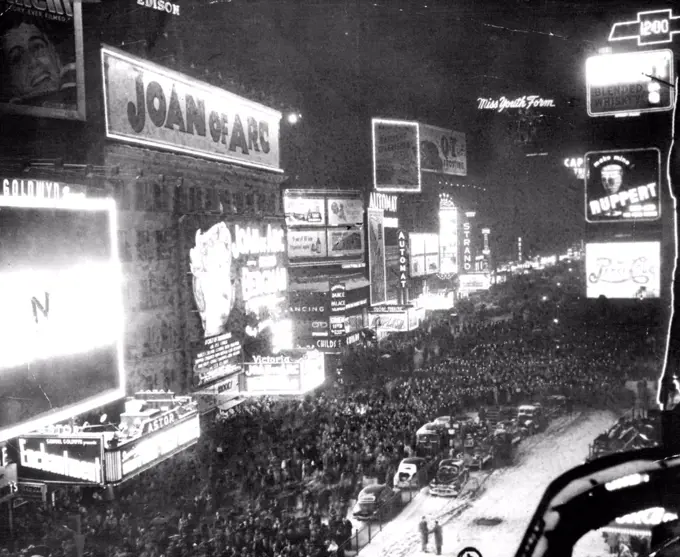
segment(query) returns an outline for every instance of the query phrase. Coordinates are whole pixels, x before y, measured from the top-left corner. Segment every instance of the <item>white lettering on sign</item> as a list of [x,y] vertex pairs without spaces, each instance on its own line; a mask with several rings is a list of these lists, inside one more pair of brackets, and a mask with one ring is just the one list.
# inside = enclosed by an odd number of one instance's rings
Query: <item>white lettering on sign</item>
[[290,311],[294,313],[322,313],[325,311],[325,307],[322,305],[318,306],[290,306]]
[[657,183],[650,183],[645,185],[640,186],[613,194],[605,197],[590,201],[589,205],[592,216],[618,209],[624,208],[627,206],[654,200],[657,198]]
[[263,236],[259,226],[249,226],[243,227],[238,224],[234,226],[234,240],[232,247],[233,257],[238,258],[242,255],[253,255],[283,253],[285,249],[284,229],[279,226],[274,227],[269,223]]
[[2,186],[3,196],[40,198],[53,199],[59,199],[70,192],[68,185],[62,187],[60,183],[56,182],[38,180],[10,179],[3,179]]
[[470,271],[472,268],[472,263],[471,242],[470,236],[471,232],[471,226],[470,222],[463,222],[463,266],[465,271]]
[[589,274],[588,279],[590,283],[596,284],[601,282],[615,284],[620,283],[631,282],[641,285],[646,285],[654,278],[657,273],[657,265],[645,256],[636,258],[632,262],[603,257],[597,259],[595,263],[596,267],[595,271]]
[[199,416],[197,415],[192,418],[148,438],[137,441],[131,449],[121,449],[121,456],[123,477],[152,462],[172,452],[180,447],[198,439],[200,435],[200,427]]
[[408,271],[409,265],[407,257],[407,247],[406,236],[403,230],[398,231],[398,239],[399,259],[398,263],[399,267],[399,282],[402,289],[406,289],[408,280]]
[[0,468],[5,468],[9,466],[9,461],[8,454],[6,446],[3,445],[0,449]]
[[165,0],[137,0],[137,4],[148,8],[152,8],[159,11],[163,11],[166,13],[174,15],[179,15],[180,11],[180,7],[178,4],[174,4]]
[[554,100],[550,99],[544,99],[536,95],[529,95],[510,100],[503,96],[498,99],[482,97],[478,98],[478,110],[496,110],[502,112],[507,109],[519,109],[542,108],[555,108]]
[[284,292],[288,289],[287,269],[281,267],[272,269],[258,270],[259,269],[252,270],[244,266],[241,270],[242,289],[243,299],[246,302],[256,297]]
[[386,212],[397,213],[397,196],[383,193],[371,192],[369,203],[369,208],[376,209],[381,209]]
[[144,426],[145,432],[154,432],[159,430],[170,425],[175,422],[176,416],[174,412],[172,412],[161,416],[148,422]]
[[254,356],[254,362],[261,365],[266,364],[270,365],[273,364],[288,364],[293,363],[292,357],[283,355],[277,356],[261,356],[257,355],[259,356]]
[[341,339],[317,339],[316,344],[317,348],[335,349],[341,347]]
[[83,480],[94,483],[102,483],[101,474],[102,470],[100,458],[95,458],[94,462],[78,460],[70,457],[69,452],[65,450],[60,454],[51,454],[46,452],[45,447],[45,443],[40,443],[40,451],[27,448],[25,439],[19,439],[21,465],[25,467]]

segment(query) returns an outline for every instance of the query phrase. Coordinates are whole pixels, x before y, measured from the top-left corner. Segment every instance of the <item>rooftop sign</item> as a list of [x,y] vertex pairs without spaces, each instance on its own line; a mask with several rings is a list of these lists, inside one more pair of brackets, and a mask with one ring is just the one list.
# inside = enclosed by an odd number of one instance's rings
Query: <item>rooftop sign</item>
[[615,23],[612,27],[608,41],[621,41],[637,39],[638,46],[672,43],[674,34],[680,33],[680,16],[672,16],[672,9],[665,9],[649,11],[639,12],[635,20],[623,22]]

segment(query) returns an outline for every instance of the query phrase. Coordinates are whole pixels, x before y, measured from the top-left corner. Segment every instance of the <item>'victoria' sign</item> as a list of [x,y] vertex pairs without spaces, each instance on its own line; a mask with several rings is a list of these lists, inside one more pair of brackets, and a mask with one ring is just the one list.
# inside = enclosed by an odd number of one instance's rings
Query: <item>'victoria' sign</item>
[[216,160],[280,172],[279,139],[280,112],[109,47],[101,50],[105,99],[106,133],[109,138]]

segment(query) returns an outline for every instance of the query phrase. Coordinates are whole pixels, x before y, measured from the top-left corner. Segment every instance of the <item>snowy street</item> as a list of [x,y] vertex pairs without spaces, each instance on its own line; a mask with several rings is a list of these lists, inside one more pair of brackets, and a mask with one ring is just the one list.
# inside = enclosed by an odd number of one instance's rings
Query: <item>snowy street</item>
[[[552,480],[569,469],[583,463],[588,454],[588,446],[596,436],[609,428],[618,419],[614,413],[608,411],[576,412],[554,420],[546,431],[523,440],[513,466],[495,471],[482,482],[475,498],[442,499],[429,496],[426,488],[392,521],[376,535],[374,541],[360,552],[361,557],[401,557],[422,556],[417,526],[421,517],[425,516],[431,529],[437,519],[443,527],[443,555],[456,557],[463,548],[472,546],[478,549],[484,557],[510,557],[514,555],[530,519],[545,489]],[[593,555],[594,546],[600,547],[601,542],[595,536],[588,545],[588,555]],[[430,537],[429,552],[434,555],[433,541]],[[475,480],[470,479],[470,487],[474,489]]]

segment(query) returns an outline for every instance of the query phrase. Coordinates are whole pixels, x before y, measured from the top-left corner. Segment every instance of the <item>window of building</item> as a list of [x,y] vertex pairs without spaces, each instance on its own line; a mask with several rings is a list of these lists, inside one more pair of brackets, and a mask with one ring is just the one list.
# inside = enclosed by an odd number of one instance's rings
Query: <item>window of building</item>
[[118,230],[118,238],[119,252],[121,261],[127,262],[132,260],[132,251],[130,241],[130,235],[131,231],[123,230]]
[[159,183],[153,183],[153,211],[163,211],[164,209],[163,186]]
[[242,214],[245,210],[244,193],[239,191],[233,194],[234,205],[237,214]]
[[201,211],[205,209],[206,201],[205,197],[205,192],[204,188],[198,187],[196,193],[196,204],[194,210],[197,211]]
[[144,230],[137,230],[137,258],[142,261],[149,261],[149,252],[150,236],[148,231]]
[[130,186],[122,183],[119,187],[119,193],[118,197],[120,202],[120,209],[126,211],[133,210],[134,202],[133,190]]
[[262,213],[267,213],[267,196],[263,194],[259,193],[261,194],[257,194],[256,198],[257,202],[257,208],[256,206],[257,211],[264,212]]
[[249,212],[253,211],[255,208],[255,197],[253,193],[247,193],[245,196],[245,210]]
[[144,184],[136,181],[133,185],[134,191],[134,211],[144,211],[146,207],[145,192],[145,188]]
[[197,210],[197,193],[196,188],[192,187],[190,187],[188,193],[188,212],[192,212]]
[[219,193],[219,197],[223,207],[223,212],[227,214],[232,214],[232,204],[233,202],[231,192],[222,189]]
[[163,260],[167,258],[166,252],[167,250],[166,241],[166,235],[164,230],[155,230],[156,247],[156,258],[159,260]]

